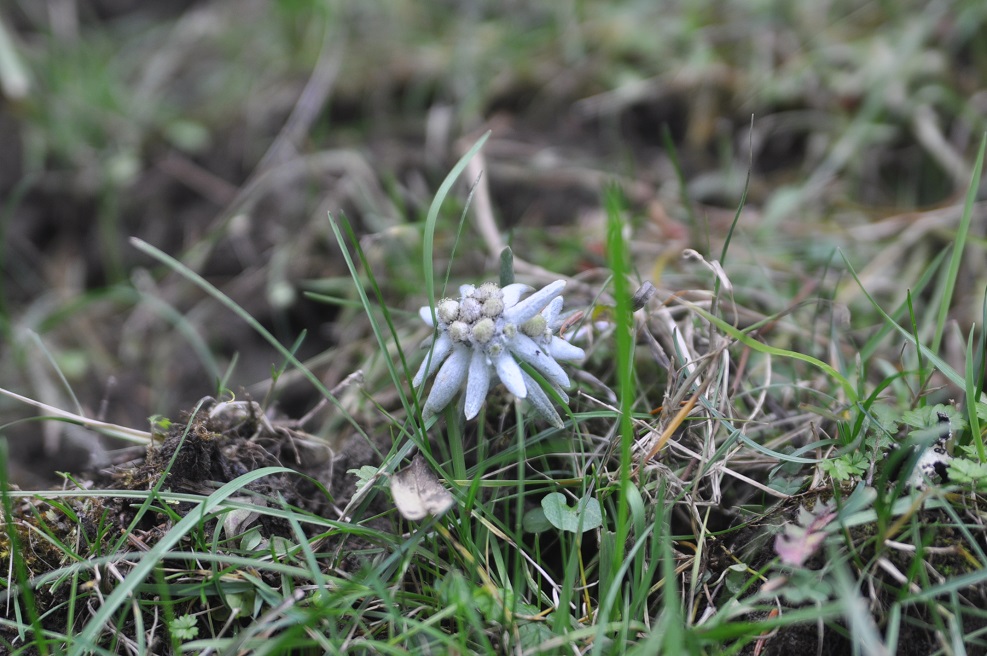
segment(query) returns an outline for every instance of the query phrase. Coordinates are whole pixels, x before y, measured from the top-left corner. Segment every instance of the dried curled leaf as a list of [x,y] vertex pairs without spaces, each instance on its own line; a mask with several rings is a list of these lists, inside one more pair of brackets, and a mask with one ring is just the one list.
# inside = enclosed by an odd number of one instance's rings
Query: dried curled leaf
[[453,497],[441,483],[422,456],[418,453],[413,460],[410,466],[392,475],[390,479],[390,486],[395,505],[404,518],[413,521],[421,520],[428,515],[441,516],[453,505]]

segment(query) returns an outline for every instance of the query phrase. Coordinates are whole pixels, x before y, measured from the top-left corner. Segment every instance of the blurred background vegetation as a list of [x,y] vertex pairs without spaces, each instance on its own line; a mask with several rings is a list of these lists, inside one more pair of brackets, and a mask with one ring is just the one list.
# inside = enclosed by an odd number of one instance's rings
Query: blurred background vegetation
[[[228,295],[290,346],[306,330],[300,353],[330,388],[363,365],[375,347],[359,308],[315,303],[305,290],[353,300],[352,284],[328,226],[327,211],[351,221],[394,311],[412,311],[422,304],[421,218],[452,163],[488,129],[484,168],[500,228],[520,258],[569,275],[604,265],[603,187],[615,180],[629,199],[635,263],[641,276],[672,290],[693,287],[709,275],[677,257],[686,246],[717,259],[738,206],[745,200],[727,264],[738,300],[769,315],[811,296],[829,299],[862,335],[877,320],[847,277],[840,251],[853,263],[870,293],[897,304],[935,255],[951,243],[987,113],[987,4],[980,0],[799,2],[791,0],[583,1],[234,0],[9,0],[0,9],[0,178],[3,284],[0,290],[0,386],[48,404],[129,426],[145,427],[149,414],[174,415],[221,385],[262,397],[281,358],[250,329],[189,282],[143,256],[128,240],[136,236],[177,257]],[[0,407],[15,456],[14,481],[39,486],[57,469],[77,468],[94,445],[68,424],[25,422],[35,411],[5,398]],[[963,335],[979,315],[987,258],[967,257],[957,291],[944,355],[962,359]],[[453,263],[453,277],[495,278],[496,264],[468,226]],[[318,400],[310,385],[287,377],[277,385],[282,412],[298,417]],[[447,207],[437,242],[437,272],[448,264],[461,207]],[[977,203],[970,249],[984,250],[985,208]]]

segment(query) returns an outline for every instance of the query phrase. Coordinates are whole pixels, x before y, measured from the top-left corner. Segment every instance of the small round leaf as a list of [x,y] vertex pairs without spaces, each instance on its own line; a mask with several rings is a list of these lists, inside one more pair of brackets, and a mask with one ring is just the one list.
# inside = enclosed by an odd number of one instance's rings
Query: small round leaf
[[541,505],[546,519],[557,529],[572,532],[584,532],[595,529],[602,525],[602,511],[598,500],[593,497],[585,497],[579,500],[574,508],[569,506],[564,494],[558,493],[551,493],[542,499]]

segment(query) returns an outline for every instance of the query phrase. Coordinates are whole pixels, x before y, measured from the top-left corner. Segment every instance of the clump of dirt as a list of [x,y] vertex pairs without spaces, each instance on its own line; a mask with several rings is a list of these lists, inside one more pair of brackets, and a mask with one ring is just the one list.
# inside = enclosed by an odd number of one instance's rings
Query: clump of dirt
[[[148,489],[160,485],[162,490],[207,494],[242,475],[266,467],[287,467],[305,476],[283,473],[271,474],[246,485],[246,490],[322,516],[331,516],[339,503],[345,503],[352,492],[352,479],[346,486],[333,475],[347,476],[336,467],[338,457],[329,444],[294,427],[290,421],[273,421],[267,418],[258,404],[250,400],[237,402],[220,402],[174,422],[158,422],[163,431],[142,457],[122,463],[94,475],[92,485],[101,489]],[[325,487],[330,494],[320,491],[316,482]]]

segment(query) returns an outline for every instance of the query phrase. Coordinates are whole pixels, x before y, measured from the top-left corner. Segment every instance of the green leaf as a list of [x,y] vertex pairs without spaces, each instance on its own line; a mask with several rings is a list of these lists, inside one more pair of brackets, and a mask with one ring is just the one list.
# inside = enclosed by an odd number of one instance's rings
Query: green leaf
[[920,408],[902,413],[902,422],[916,429],[909,432],[909,437],[918,440],[931,440],[939,438],[943,428],[939,420],[940,412],[949,418],[949,430],[953,436],[958,435],[966,429],[966,421],[962,414],[951,405],[937,404],[937,405]]
[[504,621],[504,610],[515,607],[514,591],[506,588],[496,588],[496,595],[492,594],[490,589],[486,587],[474,589],[472,602],[477,611],[482,614],[485,620],[492,623],[500,623]]
[[172,427],[172,423],[170,419],[161,415],[156,414],[148,418],[148,419],[153,431],[160,433],[165,433]]
[[768,487],[779,492],[790,496],[797,494],[804,484],[807,477],[803,476],[794,477],[780,476],[774,476],[768,480]]
[[499,272],[500,286],[505,287],[515,282],[513,254],[511,248],[508,246],[501,251],[500,258],[500,270]]
[[844,481],[852,478],[861,476],[869,468],[869,463],[862,453],[856,452],[850,454],[846,454],[837,458],[819,463],[823,471],[837,481]]
[[186,614],[175,618],[169,624],[169,629],[174,637],[180,640],[193,640],[198,634],[199,630],[197,626],[197,622],[196,617]]
[[987,487],[987,463],[982,463],[962,458],[958,458],[951,461],[948,467],[948,471],[949,481],[961,484],[973,484],[978,488]]
[[899,410],[889,405],[877,403],[870,408],[870,416],[877,422],[869,427],[868,434],[864,441],[868,446],[879,451],[885,451],[895,443],[893,436],[897,434],[900,417]]
[[261,548],[264,543],[266,542],[258,526],[256,526],[251,528],[240,537],[240,549],[244,551],[255,551]]
[[355,476],[359,479],[356,482],[356,489],[359,490],[372,480],[377,475],[379,468],[368,465],[364,465],[358,469],[350,469],[346,472]]
[[578,501],[576,507],[569,507],[565,494],[559,493],[551,493],[542,499],[541,505],[546,519],[557,529],[572,532],[585,532],[597,528],[602,525],[602,511],[598,500],[593,497],[584,497]]
[[751,576],[748,565],[744,563],[737,563],[730,566],[724,573],[723,580],[728,591],[732,594],[738,594],[747,587]]
[[975,462],[979,462],[978,448],[976,444],[968,444],[964,445],[955,445],[955,454],[958,456],[962,456]]
[[782,587],[781,594],[789,603],[796,604],[814,603],[820,604],[832,598],[834,593],[832,585],[827,578],[821,577],[818,571],[803,569],[799,569],[789,573],[789,580],[790,584]]
[[544,511],[540,506],[529,510],[524,514],[522,522],[523,528],[525,532],[534,533],[541,533],[550,529],[554,526],[547,518]]
[[250,587],[233,592],[221,591],[225,604],[236,617],[241,617],[246,618],[251,616],[256,602],[256,591]]

